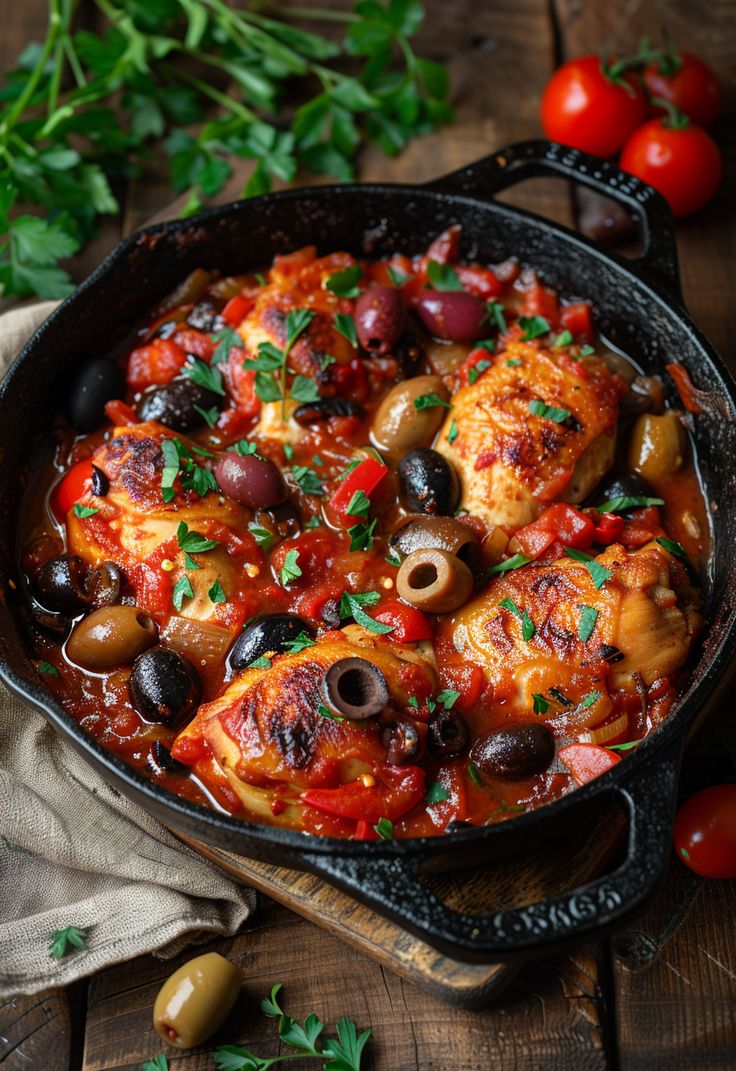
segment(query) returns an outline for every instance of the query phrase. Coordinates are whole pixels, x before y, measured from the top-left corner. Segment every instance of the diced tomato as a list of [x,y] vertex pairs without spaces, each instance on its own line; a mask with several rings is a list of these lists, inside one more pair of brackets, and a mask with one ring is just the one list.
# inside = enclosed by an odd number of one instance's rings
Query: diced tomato
[[427,259],[442,264],[454,263],[459,259],[460,251],[460,243],[462,228],[457,224],[449,227],[432,242],[427,251]]
[[354,837],[357,840],[363,840],[374,841],[379,839],[379,836],[374,827],[365,821],[362,820],[357,823],[357,825]]
[[606,546],[619,541],[624,530],[624,519],[620,516],[615,514],[605,513],[600,516],[595,526],[593,541],[599,544]]
[[334,789],[310,789],[300,794],[303,802],[328,814],[367,822],[373,826],[383,817],[393,822],[401,818],[422,801],[425,793],[425,773],[423,769],[412,766],[394,767],[386,765],[376,769],[376,784],[367,787],[360,778]]
[[634,510],[630,520],[625,521],[623,531],[620,538],[622,545],[628,548],[636,548],[660,536],[666,535],[661,525],[659,507],[654,506]]
[[317,253],[316,246],[309,245],[287,254],[281,254],[274,257],[271,277],[278,276],[282,278],[288,278],[299,274],[304,267],[315,259]]
[[130,355],[127,373],[127,383],[133,390],[142,390],[150,386],[167,383],[177,375],[188,359],[185,350],[171,339],[155,339],[149,344],[134,350]]
[[447,662],[442,666],[442,682],[444,687],[460,693],[453,708],[462,713],[469,713],[475,708],[486,685],[486,678],[481,666],[469,661],[457,663]]
[[580,510],[573,506],[565,503],[557,503],[548,507],[537,520],[519,530],[515,536],[526,557],[536,558],[548,548],[556,539],[566,546],[579,549],[587,549],[593,541],[595,529],[593,522]]
[[567,768],[578,785],[583,785],[603,774],[621,760],[619,755],[599,745],[588,743],[580,743],[565,746],[558,751],[558,758]]
[[189,766],[206,757],[209,751],[209,747],[206,741],[202,737],[186,736],[180,735],[171,747],[172,757],[176,751],[175,759]]
[[559,325],[562,330],[569,330],[577,342],[589,343],[593,340],[594,331],[591,308],[587,302],[579,302],[562,307],[559,314]]
[[524,293],[523,314],[527,316],[541,316],[545,318],[553,330],[557,327],[559,314],[558,305],[558,298],[556,292],[536,282]]
[[[493,359],[493,355],[486,349],[482,347],[477,347],[470,350],[470,351],[457,371],[458,385],[465,386],[469,385],[470,381],[469,375],[471,370],[476,367],[482,361],[491,363]],[[487,366],[483,365],[484,371]]]
[[330,497],[329,504],[336,515],[345,525],[352,525],[356,523],[356,517],[347,512],[354,495],[359,491],[363,492],[370,498],[389,471],[387,467],[373,458],[367,458],[343,479]]
[[300,613],[316,621],[320,621],[324,609],[327,603],[339,599],[345,590],[345,585],[334,579],[320,583],[313,584],[299,599],[298,608]]
[[183,349],[187,354],[191,354],[209,363],[215,350],[216,344],[209,335],[204,332],[184,324],[182,329],[178,330],[173,337],[173,341]]
[[432,639],[432,631],[428,620],[422,612],[396,599],[388,599],[381,602],[372,616],[378,621],[393,627],[393,632],[386,634],[389,639],[399,643],[408,643]]
[[169,574],[165,573],[159,566],[141,562],[136,566],[131,580],[136,592],[136,605],[147,611],[160,623],[165,622],[171,614],[173,585]]
[[229,300],[222,310],[222,318],[233,328],[237,328],[253,308],[255,303],[253,299],[244,295],[237,295]]
[[105,404],[105,414],[108,420],[115,426],[127,426],[140,422],[135,410],[124,402],[118,399],[113,399]]
[[370,388],[368,377],[362,360],[355,358],[347,364],[336,364],[331,367],[331,381],[337,394],[359,403],[367,399]]
[[457,265],[455,270],[459,280],[465,290],[483,300],[489,300],[502,295],[504,291],[504,284],[496,276],[491,269],[481,265]]
[[92,463],[88,460],[78,462],[72,466],[53,490],[50,501],[51,509],[55,517],[60,523],[64,522],[68,513],[76,502],[80,499],[91,484],[92,476]]

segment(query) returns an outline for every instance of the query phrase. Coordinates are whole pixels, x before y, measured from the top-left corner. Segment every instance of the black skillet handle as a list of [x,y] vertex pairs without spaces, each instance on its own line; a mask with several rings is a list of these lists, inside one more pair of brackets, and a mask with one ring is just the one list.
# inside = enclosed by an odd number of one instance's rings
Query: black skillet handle
[[[508,908],[483,916],[470,915],[448,908],[419,880],[420,864],[412,855],[378,855],[382,847],[376,843],[376,858],[310,855],[305,861],[308,868],[390,918],[438,950],[461,960],[486,962],[547,953],[564,944],[583,941],[627,917],[647,900],[665,871],[671,849],[671,835],[676,789],[684,739],[680,733],[663,755],[656,754],[650,762],[636,767],[625,777],[625,763],[615,769],[619,779],[611,789],[627,813],[629,829],[626,857],[615,871],[565,893],[525,906]],[[559,849],[563,854],[570,846],[560,842]],[[489,859],[478,857],[479,866]]]
[[658,283],[680,302],[681,296],[674,222],[666,200],[653,188],[608,162],[560,144],[539,139],[517,143],[427,184],[431,189],[475,196],[492,196],[528,178],[544,176],[560,176],[588,187],[623,204],[633,214],[638,226],[643,245],[643,255],[631,261],[631,265],[647,279]]

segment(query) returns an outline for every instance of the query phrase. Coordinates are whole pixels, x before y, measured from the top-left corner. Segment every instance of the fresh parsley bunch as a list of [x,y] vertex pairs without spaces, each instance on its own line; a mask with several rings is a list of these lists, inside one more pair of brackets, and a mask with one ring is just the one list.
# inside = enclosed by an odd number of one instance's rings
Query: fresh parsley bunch
[[[420,0],[356,0],[351,11],[294,8],[291,13],[345,24],[340,44],[264,14],[264,5],[229,5],[222,0],[92,0],[107,26],[98,34],[74,26],[79,0],[49,0],[49,22],[45,41],[27,45],[0,89],[0,284],[4,295],[64,296],[74,287],[59,262],[72,254],[95,233],[99,216],[119,211],[115,190],[128,178],[141,172],[156,146],[164,144],[174,191],[188,194],[184,214],[195,212],[227,182],[239,157],[257,161],[242,194],[248,196],[268,191],[274,178],[291,181],[300,169],[350,182],[359,146],[368,138],[392,156],[411,138],[450,120],[447,71],[441,64],[416,56],[409,43],[424,17]],[[357,75],[345,74],[338,66],[346,55],[360,58]],[[295,86],[303,104],[287,109],[285,96]]]

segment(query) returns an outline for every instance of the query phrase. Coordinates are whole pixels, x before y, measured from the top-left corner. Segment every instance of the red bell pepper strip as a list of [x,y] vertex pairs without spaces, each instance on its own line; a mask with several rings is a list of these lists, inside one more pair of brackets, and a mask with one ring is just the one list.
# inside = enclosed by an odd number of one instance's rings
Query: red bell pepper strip
[[372,458],[367,458],[343,479],[331,496],[329,502],[334,512],[343,523],[350,525],[355,524],[358,518],[346,512],[354,496],[358,491],[364,492],[369,498],[390,470],[386,466]]
[[562,330],[570,330],[576,342],[588,343],[592,341],[594,333],[593,323],[590,305],[586,302],[579,302],[565,306],[560,310],[559,325]]
[[108,420],[115,426],[128,426],[140,422],[139,418],[133,408],[126,403],[118,399],[113,399],[105,404],[105,414]]
[[360,820],[357,825],[354,837],[357,840],[365,840],[374,841],[379,839],[379,836],[375,829],[367,821]]
[[624,519],[620,516],[615,514],[603,513],[595,526],[593,541],[596,543],[606,546],[619,541],[623,533],[625,524]]
[[579,743],[565,746],[558,751],[558,758],[567,768],[578,785],[585,784],[601,775],[621,760],[621,756],[601,746],[590,743]]
[[88,460],[84,460],[73,465],[53,490],[50,501],[51,509],[55,517],[60,523],[64,522],[68,513],[76,502],[80,499],[91,484],[92,476],[92,463]]
[[382,817],[394,822],[401,818],[421,802],[425,794],[425,771],[415,766],[394,767],[383,766],[376,770],[376,784],[367,787],[360,778],[333,789],[310,789],[300,794],[303,802],[330,815],[362,821],[374,826]]
[[224,307],[221,315],[231,328],[237,328],[254,306],[253,299],[244,295],[237,295],[230,299]]
[[396,599],[388,599],[381,602],[373,616],[375,620],[392,626],[393,630],[386,637],[398,643],[408,643],[432,639],[432,631],[428,620],[422,612]]
[[517,531],[515,537],[526,557],[537,558],[557,539],[564,545],[577,549],[587,549],[592,544],[596,526],[582,511],[571,505],[564,503],[556,503],[546,509],[537,520]]

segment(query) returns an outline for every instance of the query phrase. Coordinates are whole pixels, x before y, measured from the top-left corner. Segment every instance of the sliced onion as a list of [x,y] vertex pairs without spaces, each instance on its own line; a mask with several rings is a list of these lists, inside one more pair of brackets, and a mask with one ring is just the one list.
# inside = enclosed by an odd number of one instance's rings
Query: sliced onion
[[203,664],[214,664],[223,660],[231,644],[233,638],[230,631],[210,623],[177,616],[173,616],[161,634],[161,639],[166,646],[188,657],[196,665]]
[[579,742],[592,743],[602,746],[628,730],[629,718],[627,713],[624,713],[614,720],[591,730],[580,734],[578,738]]

